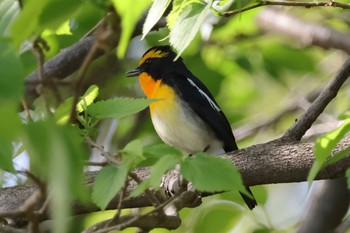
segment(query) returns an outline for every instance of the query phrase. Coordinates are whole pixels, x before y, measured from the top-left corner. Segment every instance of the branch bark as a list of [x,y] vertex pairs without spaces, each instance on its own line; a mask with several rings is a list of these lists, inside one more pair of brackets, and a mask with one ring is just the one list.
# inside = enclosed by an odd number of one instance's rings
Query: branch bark
[[[62,51],[44,64],[43,69],[43,76],[47,79],[57,79],[62,80],[76,71],[80,68],[85,58],[95,42],[96,36],[92,35],[84,38],[79,41],[71,46],[62,50]],[[38,95],[36,88],[39,82],[38,71],[34,71],[25,78],[25,96],[32,98],[36,98]],[[143,24],[146,18],[146,14],[144,14],[139,21],[136,26],[133,33],[133,37],[141,34]],[[92,56],[91,60],[95,60],[104,54],[106,52],[102,49],[98,49],[96,53]],[[154,26],[153,30],[158,30],[158,29],[166,26],[166,23],[163,18]],[[110,44],[112,49],[117,46],[117,40]],[[167,11],[166,14],[170,12]]]
[[[250,186],[264,184],[280,183],[299,182],[305,181],[310,168],[314,160],[313,153],[314,143],[307,142],[293,143],[291,144],[281,139],[253,146],[226,154],[221,156],[229,160],[237,167],[241,173],[245,184]],[[37,188],[32,185],[24,185],[0,189],[0,213],[6,213],[7,212],[17,210],[23,203]],[[326,168],[325,168],[318,174],[317,179],[333,179],[343,177],[346,170],[350,165],[350,156]],[[152,206],[145,194],[137,197],[128,199],[123,202],[122,208],[131,208]],[[87,204],[75,203],[73,207],[74,214],[81,214],[100,210],[91,203]],[[175,178],[171,172],[170,174],[165,175],[171,179],[166,179],[163,192],[172,188]],[[149,167],[135,171],[141,180],[147,179],[149,173]],[[340,142],[335,151],[338,151],[350,145],[350,135]],[[91,187],[97,173],[95,172],[87,173],[86,186]],[[118,204],[118,197],[115,197],[108,206],[108,209],[114,209]],[[127,188],[126,195],[130,194],[137,184],[131,181]],[[43,220],[49,218],[49,215],[44,215]],[[13,221],[18,221],[18,219],[13,219]],[[3,214],[0,217],[4,217]]]

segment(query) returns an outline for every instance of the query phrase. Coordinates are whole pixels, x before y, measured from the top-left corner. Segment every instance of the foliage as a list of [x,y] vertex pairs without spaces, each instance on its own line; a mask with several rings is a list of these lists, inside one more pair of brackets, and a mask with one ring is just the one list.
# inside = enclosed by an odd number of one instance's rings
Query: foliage
[[128,169],[124,163],[119,166],[109,166],[102,168],[100,172],[96,178],[95,183],[92,194],[92,198],[93,202],[103,210],[105,210],[108,204],[115,195],[121,190],[125,183],[126,177],[127,179]]
[[340,127],[336,130],[332,132],[328,133],[317,139],[314,150],[315,157],[315,161],[310,171],[308,178],[309,185],[310,187],[311,183],[315,178],[317,174],[323,167],[334,163],[347,156],[349,152],[349,148],[344,149],[336,153],[330,158],[332,152],[338,144],[345,136],[350,130],[350,119],[346,119]]
[[[143,98],[136,80],[124,78],[125,69],[136,66],[137,61],[129,58],[140,57],[146,48],[156,44],[169,43],[178,51],[191,71],[203,81],[213,94],[235,129],[235,135],[240,147],[267,141],[276,138],[285,132],[308,106],[314,97],[334,73],[345,56],[341,51],[325,50],[283,39],[262,30],[256,19],[262,9],[253,9],[227,18],[224,12],[240,10],[258,1],[229,1],[175,0],[133,1],[111,0],[67,1],[3,0],[0,4],[0,137],[0,155],[1,183],[7,184],[18,180],[9,174],[17,176],[24,173],[42,188],[44,198],[48,197],[54,232],[75,232],[74,225],[70,223],[72,201],[92,202],[104,211],[114,196],[128,194],[123,188],[134,169],[152,166],[149,177],[138,184],[129,197],[134,197],[159,188],[163,175],[179,165],[181,175],[199,191],[210,192],[232,191],[205,199],[203,205],[196,209],[183,209],[180,214],[184,223],[175,232],[214,232],[220,224],[220,232],[228,232],[234,229],[241,232],[270,232],[294,227],[301,208],[297,199],[284,190],[276,191],[279,198],[293,204],[288,221],[277,215],[281,207],[274,201],[271,186],[260,186],[252,189],[260,205],[265,205],[265,213],[248,214],[237,191],[246,192],[239,172],[229,161],[202,153],[188,157],[175,149],[160,142],[153,129],[145,109],[156,100]],[[26,96],[29,83],[25,79],[31,72],[35,71],[41,76],[41,57],[46,61],[91,33],[94,26],[98,25],[92,34],[98,38],[96,46],[102,50],[109,50],[106,35],[115,35],[116,54],[110,53],[94,61],[85,60],[77,73],[64,80],[36,80],[41,96],[33,102]],[[338,126],[311,136],[318,137],[314,150],[316,160],[308,177],[309,186],[322,168],[335,163],[348,156],[350,147],[331,153],[350,130],[348,108],[349,88],[348,83],[316,123],[323,126],[330,122]],[[349,31],[342,9],[333,9],[327,10],[292,9],[296,17],[314,18],[318,21],[330,25],[334,30]],[[97,159],[87,150],[92,147],[98,150],[98,160],[103,157],[109,164],[101,168],[90,193],[83,184],[87,161]],[[142,41],[133,38],[141,26],[137,23],[141,17],[146,18],[143,25]],[[167,25],[156,25],[166,11]],[[104,127],[112,118],[116,127]],[[157,32],[152,32],[154,26],[165,27]],[[296,188],[303,201],[306,194]],[[350,180],[350,169],[345,176]],[[165,232],[159,228],[153,232]],[[26,167],[23,161],[29,161]]]

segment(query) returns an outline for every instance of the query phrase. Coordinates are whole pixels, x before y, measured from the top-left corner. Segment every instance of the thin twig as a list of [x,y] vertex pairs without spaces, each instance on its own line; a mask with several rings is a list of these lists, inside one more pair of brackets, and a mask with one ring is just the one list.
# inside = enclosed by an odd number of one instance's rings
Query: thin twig
[[[161,203],[153,192],[148,188],[145,189],[145,194],[149,200],[152,205],[156,207],[160,205]],[[129,176],[139,184],[143,181],[141,180],[140,180],[136,173],[132,172],[131,173],[130,171]]]
[[[20,210],[16,211],[14,211],[0,212],[0,218],[18,218],[25,217],[25,212],[24,212]],[[1,223],[0,225],[1,227]]]
[[28,170],[18,170],[16,171],[20,174],[22,174],[26,176],[32,180],[39,188],[39,189],[42,194],[42,196],[45,196],[46,194],[46,185],[44,181],[43,181],[38,177]]
[[[120,164],[120,156],[116,154],[111,154],[110,152],[106,152],[103,147],[104,146],[99,145],[92,140],[91,138],[87,137],[86,140],[91,147],[95,148],[100,151],[101,155],[102,155],[109,161],[116,165]],[[160,202],[156,196],[152,191],[147,188],[145,191],[145,195],[146,195],[150,202],[153,206],[157,206],[161,203]],[[129,172],[129,177],[131,177],[136,183],[140,184],[142,181],[137,175],[137,174],[133,172]]]
[[90,161],[86,161],[85,164],[87,166],[96,166],[103,167],[108,165],[109,163],[107,161],[99,162]]
[[0,225],[0,232],[5,233],[26,233],[26,231],[24,230],[13,228],[14,227],[4,226]]
[[[178,193],[164,202],[152,210],[148,212],[143,215],[131,217],[131,219],[127,221],[124,221],[117,225],[112,226],[95,231],[93,232],[96,233],[104,233],[117,230],[122,230],[130,226],[140,219],[144,217],[149,216],[156,214],[160,214],[162,216],[166,216],[163,210],[165,208],[164,207],[177,200],[184,192],[180,192]],[[89,230],[86,231],[89,232]]]
[[99,145],[95,142],[89,137],[86,137],[86,140],[90,147],[95,148],[99,151],[100,151],[101,155],[105,157],[107,160],[107,161],[112,163],[116,165],[119,165],[121,163],[121,159],[119,155],[117,153],[113,153],[105,151],[103,146]]
[[[44,67],[44,63],[45,57],[44,59],[44,54],[40,45],[47,44],[39,37],[34,41],[33,45],[33,49],[38,60],[39,67],[37,71],[39,79],[42,82],[44,79],[44,70],[43,65]],[[44,86],[42,86],[42,94],[44,101],[45,106],[47,114],[49,114],[51,113],[48,101],[48,97],[46,94]]]
[[29,106],[27,102],[23,97],[21,100],[23,109],[26,115],[26,118],[31,119],[32,119],[30,112]]
[[288,131],[283,135],[282,139],[291,139],[297,141],[301,139],[302,137],[315,121],[331,101],[337,94],[343,83],[347,80],[350,75],[350,56],[346,61],[339,70],[338,72],[331,80],[308,109],[292,127],[288,129]]
[[336,7],[344,9],[350,9],[350,4],[337,2],[335,1],[327,1],[315,2],[317,1],[310,2],[306,2],[286,1],[269,1],[263,0],[254,4],[235,10],[222,13],[223,16],[228,17],[247,11],[256,8],[263,6],[273,5],[284,6],[305,7],[305,8],[320,7]]
[[117,210],[116,214],[114,216],[106,226],[107,227],[112,225],[118,222],[121,214],[122,208],[122,203],[126,193],[128,184],[128,180],[125,181],[122,191],[119,194],[119,199],[118,203]]
[[89,66],[93,59],[91,59],[95,56],[94,54],[98,51],[99,47],[98,44],[98,40],[96,40],[91,49],[85,58],[81,67],[79,70],[78,76],[77,80],[75,84],[75,90],[74,94],[72,107],[71,109],[70,120],[72,123],[76,122],[76,115],[77,113],[76,108],[77,103],[78,105],[79,98],[81,94],[83,85],[83,80]]

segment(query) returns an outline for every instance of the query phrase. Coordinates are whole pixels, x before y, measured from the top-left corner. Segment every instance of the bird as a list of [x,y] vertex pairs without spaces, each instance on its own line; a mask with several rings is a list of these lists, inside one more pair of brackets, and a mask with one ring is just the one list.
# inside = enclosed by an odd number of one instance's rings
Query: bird
[[[210,154],[220,154],[238,149],[231,127],[225,115],[206,86],[187,68],[182,58],[175,53],[169,45],[162,45],[149,48],[143,55],[138,64],[137,68],[126,73],[126,77],[139,77],[140,86],[146,97],[160,100],[150,104],[150,113],[152,122],[156,132],[164,142],[182,151],[191,155],[200,152],[206,152]],[[251,196],[240,193],[248,208],[252,210],[257,204],[257,203],[249,187],[246,187]]]

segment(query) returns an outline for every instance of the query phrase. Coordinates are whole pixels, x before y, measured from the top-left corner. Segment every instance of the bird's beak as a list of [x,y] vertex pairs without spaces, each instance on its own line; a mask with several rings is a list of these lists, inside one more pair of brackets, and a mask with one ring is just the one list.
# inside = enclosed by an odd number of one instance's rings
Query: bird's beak
[[132,77],[139,76],[141,74],[141,70],[139,68],[135,68],[137,69],[131,70],[126,72],[126,77]]

